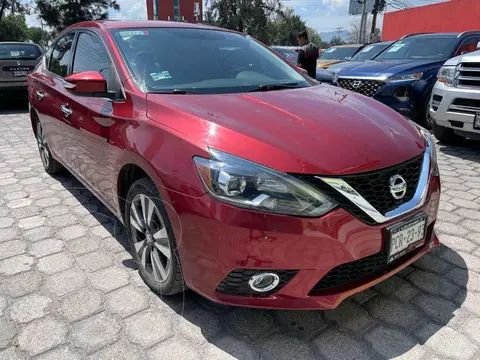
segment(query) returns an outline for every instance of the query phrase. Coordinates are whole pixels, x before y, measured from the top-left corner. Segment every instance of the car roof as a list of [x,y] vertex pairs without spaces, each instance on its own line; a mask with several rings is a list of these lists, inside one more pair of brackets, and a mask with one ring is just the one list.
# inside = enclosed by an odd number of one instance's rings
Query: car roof
[[357,47],[361,47],[365,45],[362,44],[347,44],[343,45],[336,45],[331,47],[338,48],[344,48]]
[[11,41],[8,41],[4,42],[0,42],[0,44],[13,44],[18,45],[16,44],[32,45],[39,46],[38,44],[31,42],[19,42]]
[[99,20],[95,21],[85,21],[77,23],[68,27],[65,31],[76,28],[83,28],[88,27],[92,28],[109,29],[117,29],[140,28],[182,28],[205,29],[212,29],[233,32],[233,31],[221,28],[210,26],[190,23],[169,21],[147,20]]

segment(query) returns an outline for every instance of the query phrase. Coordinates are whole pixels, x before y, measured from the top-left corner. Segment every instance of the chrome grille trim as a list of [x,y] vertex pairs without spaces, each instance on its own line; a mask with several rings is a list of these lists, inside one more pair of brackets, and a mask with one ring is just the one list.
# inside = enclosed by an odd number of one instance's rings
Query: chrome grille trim
[[385,80],[376,79],[354,78],[348,78],[342,77],[338,79],[338,85],[343,88],[352,91],[362,94],[369,97],[373,97],[385,84]]
[[455,87],[462,88],[480,88],[480,63],[461,63],[456,67],[455,82]]

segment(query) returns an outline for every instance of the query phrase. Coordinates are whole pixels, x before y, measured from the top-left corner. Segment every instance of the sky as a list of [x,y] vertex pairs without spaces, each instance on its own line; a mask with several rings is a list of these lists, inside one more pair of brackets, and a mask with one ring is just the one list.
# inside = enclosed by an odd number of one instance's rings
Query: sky
[[[346,30],[350,29],[350,24],[354,17],[348,15],[349,0],[280,0],[284,5],[291,7],[306,21],[307,25],[315,29],[320,32],[328,32],[335,31],[339,26]],[[116,19],[146,19],[146,9],[145,0],[118,0],[121,9],[119,13],[111,12],[110,17]],[[447,0],[388,0],[390,1],[399,2],[411,7],[424,5],[441,2]],[[28,26],[39,26],[39,21],[33,14],[27,18]],[[383,16],[380,15],[378,19],[378,28],[382,26]],[[386,11],[394,10],[391,6]]]

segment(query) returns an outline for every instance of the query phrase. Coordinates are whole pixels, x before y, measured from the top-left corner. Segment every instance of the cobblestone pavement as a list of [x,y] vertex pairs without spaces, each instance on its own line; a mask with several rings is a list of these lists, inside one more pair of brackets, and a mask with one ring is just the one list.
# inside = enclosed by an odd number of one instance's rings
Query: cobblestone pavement
[[335,311],[267,311],[218,306],[191,292],[172,298],[158,298],[144,286],[129,255],[125,250],[123,230],[104,207],[70,175],[53,178],[44,172],[36,148],[27,114],[0,114],[0,360],[33,359],[110,359],[272,359],[375,359],[390,358],[413,359],[480,359],[480,146],[470,145],[455,148],[439,146],[438,157],[442,173],[443,193],[437,230],[444,245],[389,280],[346,301]]

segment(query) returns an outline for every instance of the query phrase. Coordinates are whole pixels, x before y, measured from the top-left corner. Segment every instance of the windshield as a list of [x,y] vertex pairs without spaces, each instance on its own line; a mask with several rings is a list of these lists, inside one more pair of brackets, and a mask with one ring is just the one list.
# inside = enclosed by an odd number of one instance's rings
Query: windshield
[[453,37],[441,38],[437,38],[428,36],[430,37],[412,37],[401,40],[393,44],[386,50],[379,55],[375,60],[413,59],[432,59],[445,60],[451,57],[457,43],[457,39]]
[[171,92],[180,93],[180,91],[203,94],[230,93],[253,91],[263,85],[278,85],[285,84],[296,87],[305,87],[311,85],[305,78],[266,47],[244,35],[217,30],[176,28],[149,28],[145,29],[126,29],[112,30],[113,37],[126,63],[140,88],[147,92]]
[[358,49],[357,47],[332,47],[330,48],[325,50],[319,58],[319,59],[324,60],[349,60],[355,53]]
[[358,61],[370,60],[372,59],[388,46],[391,44],[387,43],[382,43],[380,44],[374,44],[365,46],[365,47],[354,56],[353,56],[351,60]]
[[30,44],[12,44],[0,43],[0,60],[27,60],[36,59],[42,55],[40,48],[36,45]]
[[288,60],[292,62],[297,60],[298,56],[298,54],[295,50],[291,49],[284,48],[272,47],[272,49],[278,53],[283,57]]

